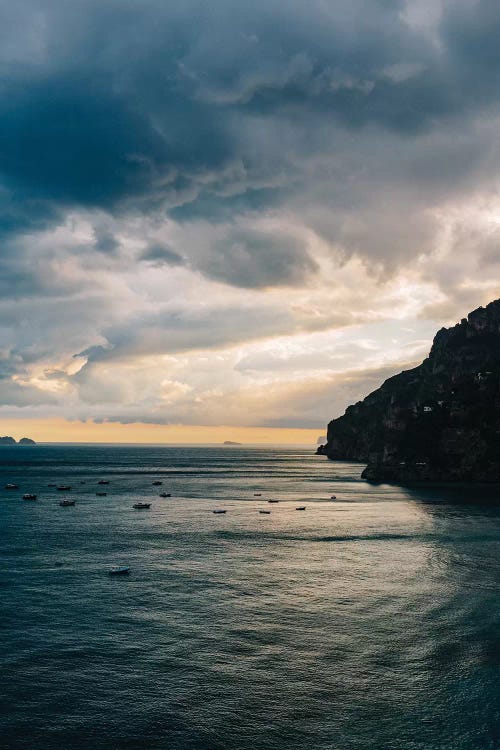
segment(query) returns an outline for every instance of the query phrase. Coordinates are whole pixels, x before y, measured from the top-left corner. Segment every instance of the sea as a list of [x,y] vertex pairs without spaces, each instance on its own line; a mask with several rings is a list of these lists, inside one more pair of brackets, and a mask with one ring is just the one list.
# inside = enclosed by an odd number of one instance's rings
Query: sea
[[[9,750],[499,750],[500,746],[500,493],[498,488],[402,487],[362,482],[360,465],[332,462],[308,449],[270,447],[41,445],[0,448],[0,748]],[[109,576],[114,566],[129,566],[129,575]],[[134,510],[136,501],[151,502],[150,510]],[[21,500],[27,491],[38,494],[38,501]],[[60,507],[61,498],[75,499],[75,506]],[[60,491],[52,485],[69,484],[70,491]],[[2,489],[10,481],[20,489]]]

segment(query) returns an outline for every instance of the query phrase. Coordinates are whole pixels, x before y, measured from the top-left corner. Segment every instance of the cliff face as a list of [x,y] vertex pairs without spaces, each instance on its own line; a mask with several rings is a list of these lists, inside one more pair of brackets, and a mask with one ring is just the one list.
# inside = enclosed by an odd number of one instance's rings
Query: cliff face
[[323,452],[331,459],[360,461],[368,464],[362,476],[373,481],[500,481],[500,299],[483,308],[477,309],[453,328],[440,330],[435,337],[430,354],[420,366],[390,378],[379,388],[362,401],[348,408],[343,416],[329,423],[327,443]]

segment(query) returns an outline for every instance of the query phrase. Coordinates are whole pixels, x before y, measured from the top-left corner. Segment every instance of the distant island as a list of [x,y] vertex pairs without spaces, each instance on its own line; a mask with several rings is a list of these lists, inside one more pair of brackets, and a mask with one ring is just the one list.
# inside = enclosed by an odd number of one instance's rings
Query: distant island
[[429,355],[419,366],[390,378],[362,401],[348,407],[344,415],[328,424],[327,443],[320,446],[316,452],[334,460],[350,460],[368,463],[362,475],[367,480],[397,482],[434,481],[500,482],[500,299],[475,310],[454,327],[441,329],[436,335]]
[[4,436],[0,438],[0,446],[11,445],[27,446],[28,445],[36,445],[35,441],[29,438],[25,437],[21,438],[18,443],[12,436]]
[[238,446],[242,445],[242,443],[228,440],[226,441],[224,441],[223,445]]

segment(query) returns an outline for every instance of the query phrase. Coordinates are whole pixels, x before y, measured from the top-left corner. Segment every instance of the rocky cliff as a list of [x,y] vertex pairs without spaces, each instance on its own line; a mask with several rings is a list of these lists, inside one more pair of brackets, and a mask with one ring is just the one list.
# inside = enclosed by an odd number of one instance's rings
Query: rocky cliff
[[362,401],[348,408],[343,416],[329,423],[326,445],[317,450],[332,459],[367,462],[363,477],[375,481],[471,481],[500,482],[500,299],[472,312],[468,317],[450,329],[441,329],[436,335],[429,355],[421,365],[391,378]]

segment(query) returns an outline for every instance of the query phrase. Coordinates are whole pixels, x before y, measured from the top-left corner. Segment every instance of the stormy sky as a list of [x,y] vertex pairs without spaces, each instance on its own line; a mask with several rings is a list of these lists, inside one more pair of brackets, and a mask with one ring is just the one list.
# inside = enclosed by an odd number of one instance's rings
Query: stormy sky
[[235,425],[324,429],[325,422],[394,373],[424,357],[436,330],[500,295],[500,47],[498,40],[500,5],[492,0],[237,0],[73,0],[18,0],[0,5],[0,418],[53,418],[134,424]]

